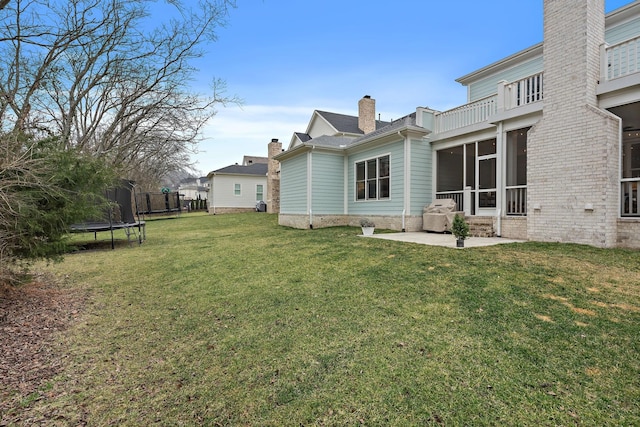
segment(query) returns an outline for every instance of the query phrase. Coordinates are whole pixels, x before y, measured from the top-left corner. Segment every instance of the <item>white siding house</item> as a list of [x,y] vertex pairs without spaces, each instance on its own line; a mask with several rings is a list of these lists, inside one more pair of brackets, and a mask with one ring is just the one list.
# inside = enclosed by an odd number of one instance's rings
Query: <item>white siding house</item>
[[209,199],[208,210],[210,214],[216,214],[238,212],[247,212],[256,210],[256,204],[261,201],[266,201],[267,193],[267,171],[268,165],[265,163],[253,163],[248,165],[234,165],[219,169],[208,174],[209,183]]

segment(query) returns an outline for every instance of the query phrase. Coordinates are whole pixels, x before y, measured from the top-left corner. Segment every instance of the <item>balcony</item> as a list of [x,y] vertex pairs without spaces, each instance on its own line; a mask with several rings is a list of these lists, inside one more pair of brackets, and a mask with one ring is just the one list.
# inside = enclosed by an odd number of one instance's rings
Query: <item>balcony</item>
[[604,45],[601,47],[602,53],[601,78],[606,81],[610,81],[634,74],[640,72],[640,36],[612,46]]
[[440,134],[479,124],[488,123],[498,118],[501,113],[541,102],[543,98],[543,73],[538,73],[513,82],[499,82],[497,94],[479,100],[444,112],[435,113],[435,133]]
[[494,95],[444,112],[435,113],[435,133],[442,133],[480,123],[485,122],[493,115],[497,113],[498,103],[498,96]]
[[[524,114],[542,107],[537,104],[543,102],[543,73],[541,72],[513,82],[502,81],[498,83],[497,94],[442,112],[435,113],[435,126],[434,131],[435,135],[450,133],[475,125],[487,124],[513,116],[520,112]],[[608,92],[635,85],[640,81],[640,36],[614,45],[602,45],[601,50],[601,79],[598,91],[599,95]]]

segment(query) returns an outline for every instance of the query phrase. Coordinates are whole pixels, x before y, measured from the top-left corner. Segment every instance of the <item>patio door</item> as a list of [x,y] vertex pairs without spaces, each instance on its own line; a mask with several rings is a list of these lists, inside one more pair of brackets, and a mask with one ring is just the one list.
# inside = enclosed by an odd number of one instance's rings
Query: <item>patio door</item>
[[482,141],[477,143],[476,170],[476,177],[475,181],[476,185],[475,210],[477,215],[484,216],[492,216],[496,215],[497,199],[497,182],[496,178],[497,162],[496,139]]

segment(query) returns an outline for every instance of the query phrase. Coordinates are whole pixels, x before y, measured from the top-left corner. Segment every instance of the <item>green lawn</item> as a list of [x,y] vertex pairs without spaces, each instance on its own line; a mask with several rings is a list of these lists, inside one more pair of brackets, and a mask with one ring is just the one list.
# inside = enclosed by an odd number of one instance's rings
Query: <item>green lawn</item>
[[526,243],[460,250],[358,237],[361,229],[345,227],[299,231],[278,226],[275,214],[193,215],[147,222],[147,243],[68,255],[63,263],[47,267],[72,287],[84,289],[91,296],[81,321],[60,338],[67,356],[65,369],[35,401],[25,403],[22,409],[36,417],[45,415],[61,425],[249,425],[254,426],[307,425],[516,425],[640,425],[640,252],[571,245]]

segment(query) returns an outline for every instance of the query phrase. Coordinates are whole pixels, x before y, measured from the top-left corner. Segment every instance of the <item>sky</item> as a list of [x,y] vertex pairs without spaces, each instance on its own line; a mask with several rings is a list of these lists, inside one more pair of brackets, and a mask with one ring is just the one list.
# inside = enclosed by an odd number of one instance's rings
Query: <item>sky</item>
[[[416,107],[427,107],[442,111],[464,104],[466,100],[466,89],[454,80],[480,68],[541,42],[543,37],[543,0],[491,0],[482,2],[475,0],[407,0],[397,3],[366,0],[237,0],[237,7],[231,11],[226,25],[218,29],[216,42],[205,46],[205,55],[195,64],[199,71],[194,82],[198,91],[218,77],[226,82],[226,96],[241,98],[242,105],[218,106],[217,113],[203,130],[204,140],[192,158],[197,172],[204,177],[210,172],[242,161],[244,155],[267,157],[267,144],[276,137],[287,148],[294,132],[304,132],[315,109],[357,116],[357,101],[367,94],[376,100],[376,112],[382,120],[390,121],[415,111]],[[606,13],[628,4],[632,0],[605,0]]]

